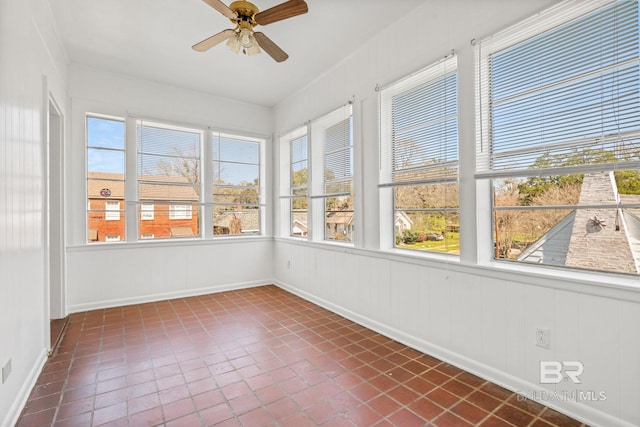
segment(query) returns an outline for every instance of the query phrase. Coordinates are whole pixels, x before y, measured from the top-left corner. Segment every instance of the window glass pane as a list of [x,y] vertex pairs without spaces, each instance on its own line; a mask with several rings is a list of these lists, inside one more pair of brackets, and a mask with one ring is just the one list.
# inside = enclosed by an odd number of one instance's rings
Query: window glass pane
[[528,177],[494,180],[494,222],[493,227],[495,254],[497,258],[578,268],[638,274],[637,266],[640,262],[640,170],[624,170],[553,176]]
[[213,201],[214,205],[213,224],[213,231],[215,236],[230,235],[251,235],[260,234],[260,142],[247,140],[240,137],[222,136],[214,132],[213,137]]
[[640,82],[640,39],[637,1],[618,1],[490,55],[486,63],[490,72],[491,168],[495,170],[522,170],[534,166],[543,153],[550,157],[570,157],[573,153],[599,150],[610,152],[614,158],[598,158],[599,162],[639,160],[640,139],[636,134],[640,129],[638,86]]
[[460,255],[460,239],[459,216],[458,212],[444,211],[423,211],[397,210],[394,216],[395,242],[396,247],[404,249]]
[[[477,151],[483,154],[479,165],[493,181],[493,212],[492,221],[495,258],[563,267],[636,274],[640,272],[640,229],[637,216],[640,199],[640,99],[637,94],[640,83],[640,43],[638,2],[615,1],[578,16],[571,3],[559,5],[540,25],[554,24],[552,29],[538,32],[520,40],[511,40],[507,34],[497,36],[491,41],[502,46],[494,51],[489,44],[478,67],[488,80],[481,79],[488,101],[480,99],[489,128],[484,139],[490,145]],[[524,33],[526,28],[522,24],[508,30],[508,34]],[[557,15],[574,16],[559,24],[555,20]]]
[[[200,206],[188,204],[172,205],[164,204],[162,202],[154,204],[140,204],[139,239],[164,239],[175,238],[196,237],[200,235],[199,224]],[[147,206],[149,210],[145,210]]]
[[394,188],[395,207],[400,210],[409,209],[453,208],[458,208],[459,204],[458,189],[459,187],[456,181],[451,183],[431,184],[407,186],[398,186]]
[[199,198],[200,187],[197,185],[185,185],[171,184],[139,183],[139,196],[141,201],[183,201],[198,202]]
[[458,208],[459,199],[458,194],[458,182],[408,186],[398,186],[394,188],[395,211],[394,216],[395,244],[398,248],[442,253],[459,254],[460,246],[460,228]]
[[307,136],[305,135],[302,137],[291,141],[291,162],[294,163],[307,160],[308,156],[307,149],[308,151],[307,142]]
[[87,170],[91,173],[108,173],[121,176],[120,177],[124,176],[125,158],[124,151],[117,151],[93,148],[88,148],[87,153]]
[[125,206],[124,202],[125,196],[124,188],[125,172],[125,121],[88,116],[86,122],[87,148],[86,152],[87,166],[87,242],[123,241],[125,237]]
[[253,164],[257,165],[259,162],[259,145],[257,142],[221,137],[219,141],[219,147],[214,153],[214,160],[219,160],[227,162],[232,162]]
[[125,146],[124,131],[124,121],[107,119],[95,117],[87,117],[87,146],[110,149],[124,150]]
[[257,188],[253,187],[242,188],[240,187],[216,187],[213,199],[214,203],[221,204],[225,204],[233,206],[242,206],[247,204],[252,205],[257,205],[259,200],[258,192]]
[[215,207],[213,216],[214,230],[214,235],[220,236],[223,235],[253,235],[260,234],[260,211],[257,205],[254,208],[246,207],[242,209],[237,209],[221,207]]
[[213,161],[214,171],[214,182],[222,184],[244,185],[249,184],[257,184],[259,180],[259,165],[245,164],[222,162]]
[[460,251],[460,242],[458,174],[458,126],[457,57],[453,54],[382,91],[381,98],[381,157],[383,161],[380,176],[381,183],[393,188],[393,218],[394,244],[397,248],[459,255]]
[[308,222],[307,197],[299,197],[290,199],[291,224],[291,228],[290,232],[291,236],[302,237],[306,237],[308,234]]
[[[153,123],[138,121],[137,126],[138,166],[138,196],[141,203],[138,225],[140,237],[153,235],[153,239],[196,237],[200,235],[199,220],[200,208],[197,204],[201,198],[201,168],[200,159],[201,133],[197,130]],[[152,211],[145,208],[152,207]]]
[[296,237],[306,237],[308,234],[308,200],[307,200],[309,176],[308,171],[308,139],[306,134],[290,141],[290,165],[289,176],[290,182],[289,195],[294,196],[300,196],[290,199],[289,207],[290,223],[289,235]]
[[325,199],[325,240],[333,240],[351,242],[353,241],[354,223],[353,201],[351,196],[342,196],[338,197],[329,197]]

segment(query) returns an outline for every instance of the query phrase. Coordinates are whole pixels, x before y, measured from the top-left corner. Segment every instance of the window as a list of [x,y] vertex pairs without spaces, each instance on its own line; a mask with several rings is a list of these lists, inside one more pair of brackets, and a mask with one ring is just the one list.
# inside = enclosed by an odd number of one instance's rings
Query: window
[[154,218],[154,204],[141,204],[140,207],[141,211],[141,215],[140,219],[143,220],[153,220]]
[[213,153],[213,223],[214,235],[256,235],[261,233],[260,202],[260,162],[261,140],[219,133],[213,133],[212,137]]
[[110,221],[120,221],[120,202],[116,201],[105,201],[105,220]]
[[[123,241],[128,233],[130,240],[212,237],[217,234],[236,235],[260,235],[264,202],[261,193],[262,173],[261,161],[265,143],[264,138],[216,133],[205,127],[182,126],[134,118],[126,119],[88,114],[86,122],[87,194],[87,215],[86,242],[114,241],[116,235]],[[127,204],[137,208],[127,211]],[[131,139],[125,140],[125,135],[133,135]],[[125,171],[132,171],[127,179]]]
[[392,189],[393,205],[393,224],[383,225],[393,228],[395,246],[399,248],[453,254],[459,254],[460,246],[459,231],[458,162],[457,63],[456,56],[452,55],[437,63],[424,69],[381,90],[380,95],[381,119],[381,161],[380,187]]
[[349,104],[322,117],[311,123],[312,139],[318,167],[314,165],[312,179],[313,193],[312,198],[323,203],[315,212],[324,212],[324,240],[353,242],[354,222],[353,197],[353,157],[352,118],[351,105]]
[[109,241],[105,237],[115,235],[124,237],[125,229],[123,204],[119,203],[125,198],[124,186],[125,178],[125,125],[123,119],[93,116],[86,116],[86,126],[87,148],[86,154],[87,162],[87,242]]
[[[139,234],[153,234],[155,239],[175,237],[172,228],[178,226],[191,228],[191,236],[198,236],[200,228],[199,220],[201,183],[201,162],[200,158],[202,134],[200,130],[142,121],[137,121],[137,145],[138,201],[140,208]],[[150,205],[153,209],[150,213],[147,209]]]
[[307,197],[308,193],[308,140],[305,127],[305,134],[290,141],[290,219],[290,235],[298,237],[306,237],[308,233],[308,201]]
[[169,219],[171,220],[188,219],[192,219],[192,207],[189,205],[169,205]]
[[637,1],[585,1],[563,3],[517,26],[481,42],[477,48],[480,121],[477,154],[477,179],[491,180],[493,192],[493,234],[495,258],[548,265],[624,273],[638,274],[640,263],[640,100],[638,94],[640,66]]

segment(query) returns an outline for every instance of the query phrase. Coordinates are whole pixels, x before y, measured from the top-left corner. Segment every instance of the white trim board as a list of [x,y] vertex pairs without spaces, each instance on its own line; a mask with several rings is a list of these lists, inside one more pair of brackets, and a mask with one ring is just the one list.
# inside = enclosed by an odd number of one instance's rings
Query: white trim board
[[43,348],[22,385],[8,412],[3,420],[0,420],[0,427],[9,427],[14,426],[17,422],[36,382],[48,358],[47,356],[48,352],[47,348]]

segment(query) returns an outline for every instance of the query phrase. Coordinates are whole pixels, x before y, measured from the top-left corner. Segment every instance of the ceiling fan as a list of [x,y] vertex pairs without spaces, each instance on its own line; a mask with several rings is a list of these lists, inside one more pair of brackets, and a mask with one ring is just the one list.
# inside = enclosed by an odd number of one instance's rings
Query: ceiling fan
[[248,55],[260,54],[260,47],[277,62],[282,62],[288,58],[288,54],[284,51],[263,33],[254,31],[255,25],[266,25],[306,13],[308,9],[305,0],[290,0],[260,12],[256,6],[248,1],[234,1],[228,6],[218,0],[202,0],[207,4],[228,18],[236,25],[234,29],[227,29],[201,41],[192,46],[195,51],[203,52],[226,40],[229,48],[237,53],[241,51]]

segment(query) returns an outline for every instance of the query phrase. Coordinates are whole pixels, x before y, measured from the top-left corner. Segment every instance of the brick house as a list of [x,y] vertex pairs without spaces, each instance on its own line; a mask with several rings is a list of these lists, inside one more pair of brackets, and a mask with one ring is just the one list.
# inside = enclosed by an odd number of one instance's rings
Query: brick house
[[[170,197],[154,194],[152,186],[147,184],[140,184],[139,189],[141,202],[138,206],[139,212],[139,239],[158,239],[174,237],[187,237],[199,235],[199,208],[191,204],[198,202],[198,196],[192,186],[174,185],[167,186]],[[124,180],[121,174],[90,172],[88,176],[88,216],[87,220],[88,228],[88,242],[116,241],[125,239],[125,232],[124,211],[126,207],[124,197]],[[187,183],[186,179],[179,177],[166,178],[173,180],[178,184]],[[171,200],[171,204],[166,203]]]

